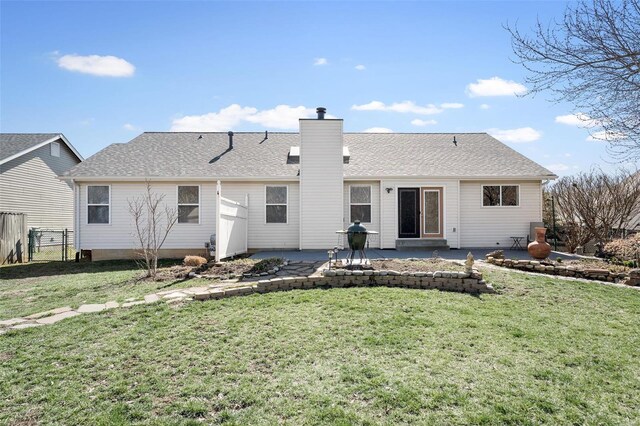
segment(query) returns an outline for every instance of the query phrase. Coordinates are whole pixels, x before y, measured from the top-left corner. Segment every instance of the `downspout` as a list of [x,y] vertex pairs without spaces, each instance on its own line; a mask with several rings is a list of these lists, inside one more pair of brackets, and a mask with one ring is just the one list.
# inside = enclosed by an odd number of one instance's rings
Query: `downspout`
[[80,213],[80,187],[78,183],[72,178],[72,182],[74,190],[74,221],[75,225],[74,234],[74,245],[77,252],[81,252],[81,246]]

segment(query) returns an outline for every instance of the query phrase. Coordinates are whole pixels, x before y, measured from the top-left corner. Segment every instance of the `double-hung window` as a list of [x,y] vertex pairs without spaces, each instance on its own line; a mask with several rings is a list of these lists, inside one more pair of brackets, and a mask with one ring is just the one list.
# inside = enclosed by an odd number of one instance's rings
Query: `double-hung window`
[[519,206],[519,185],[482,185],[482,204],[484,207],[505,206]]
[[266,219],[266,223],[287,223],[288,186],[274,186],[269,185],[265,187],[266,202],[265,211]]
[[200,186],[178,186],[178,224],[200,224],[200,216],[199,212],[200,206]]
[[364,223],[371,223],[372,217],[372,203],[371,199],[372,195],[372,189],[370,185],[352,185],[350,188],[350,221],[353,222],[357,220]]
[[110,224],[110,203],[111,199],[110,190],[110,186],[106,185],[89,185],[87,188],[87,224]]

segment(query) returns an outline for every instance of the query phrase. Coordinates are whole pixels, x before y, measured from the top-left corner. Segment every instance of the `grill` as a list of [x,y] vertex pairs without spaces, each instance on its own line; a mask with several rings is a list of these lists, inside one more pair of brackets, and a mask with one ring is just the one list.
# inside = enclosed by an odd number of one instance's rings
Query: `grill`
[[375,231],[368,231],[366,227],[362,225],[360,221],[357,220],[345,230],[335,231],[338,233],[347,235],[348,244],[350,249],[350,253],[347,259],[347,264],[349,269],[353,269],[354,265],[353,261],[356,250],[359,254],[359,266],[365,265],[369,262],[366,253],[365,249],[367,245],[367,238],[369,234],[379,234]]

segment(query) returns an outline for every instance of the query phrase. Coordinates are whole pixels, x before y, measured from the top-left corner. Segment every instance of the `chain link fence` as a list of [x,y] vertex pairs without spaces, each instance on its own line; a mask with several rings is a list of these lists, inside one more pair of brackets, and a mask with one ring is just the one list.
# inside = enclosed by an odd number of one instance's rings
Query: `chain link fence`
[[29,262],[48,261],[66,261],[75,259],[75,251],[73,243],[73,231],[67,230],[55,230],[47,229],[33,228],[29,230],[28,240],[29,244],[28,255]]

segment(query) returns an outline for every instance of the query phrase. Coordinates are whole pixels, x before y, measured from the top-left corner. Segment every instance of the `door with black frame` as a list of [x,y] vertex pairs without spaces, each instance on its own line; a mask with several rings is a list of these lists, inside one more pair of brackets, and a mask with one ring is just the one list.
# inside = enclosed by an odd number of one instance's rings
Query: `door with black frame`
[[398,220],[399,238],[420,238],[420,188],[398,188]]

